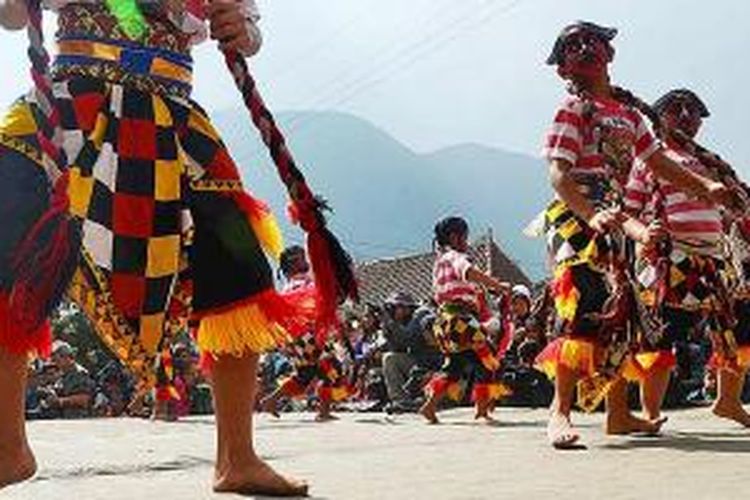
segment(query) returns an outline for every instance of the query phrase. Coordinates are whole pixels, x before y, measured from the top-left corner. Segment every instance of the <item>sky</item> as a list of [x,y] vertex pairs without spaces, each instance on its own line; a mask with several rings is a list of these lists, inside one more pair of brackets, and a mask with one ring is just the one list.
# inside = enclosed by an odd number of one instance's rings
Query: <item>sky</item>
[[[337,110],[351,113],[375,123],[418,152],[431,151],[459,143],[474,142],[535,156],[558,102],[565,96],[564,88],[553,69],[543,64],[559,30],[574,19],[585,19],[621,28],[615,44],[617,55],[612,71],[615,81],[651,101],[673,87],[690,87],[703,97],[714,115],[706,121],[701,139],[750,177],[750,142],[745,137],[750,125],[750,69],[747,64],[750,34],[745,24],[750,16],[750,2],[743,0],[410,0],[259,0],[265,43],[262,53],[251,63],[266,101],[273,110]],[[196,48],[195,96],[210,112],[240,106],[240,101],[213,43]],[[28,85],[24,34],[0,33],[1,105],[6,105]],[[315,127],[315,119],[298,123],[294,127]]]

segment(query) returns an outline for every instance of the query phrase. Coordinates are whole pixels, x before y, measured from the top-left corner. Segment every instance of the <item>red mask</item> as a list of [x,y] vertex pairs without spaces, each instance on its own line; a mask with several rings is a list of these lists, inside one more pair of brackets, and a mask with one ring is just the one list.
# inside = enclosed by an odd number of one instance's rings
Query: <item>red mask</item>
[[564,45],[563,52],[563,62],[558,69],[558,73],[565,78],[575,75],[576,76],[591,77],[600,75],[606,68],[612,57],[612,50],[608,43],[593,34],[583,31],[569,36]]
[[702,124],[701,110],[694,106],[690,101],[683,99],[679,99],[671,102],[661,114],[661,119],[663,123],[667,128],[680,130],[691,138],[696,136]]

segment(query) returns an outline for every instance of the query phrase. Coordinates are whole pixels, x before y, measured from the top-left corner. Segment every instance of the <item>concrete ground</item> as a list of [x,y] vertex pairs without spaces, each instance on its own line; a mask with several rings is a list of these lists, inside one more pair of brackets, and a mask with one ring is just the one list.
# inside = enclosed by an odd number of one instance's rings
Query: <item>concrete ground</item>
[[[311,481],[314,499],[479,499],[502,498],[609,499],[653,498],[712,499],[746,498],[750,461],[750,432],[711,417],[706,409],[672,412],[663,438],[606,438],[600,432],[601,415],[575,416],[589,449],[582,451],[555,452],[546,445],[544,434],[546,410],[499,409],[500,424],[493,426],[475,424],[468,408],[442,412],[443,425],[429,426],[413,415],[389,417],[379,414],[343,414],[340,421],[316,425],[311,414],[287,414],[279,421],[263,415],[256,420],[259,451],[277,468]],[[183,500],[238,497],[210,494],[214,436],[213,418],[193,418],[174,424],[127,419],[39,422],[30,424],[30,436],[41,466],[33,481],[1,491],[2,500],[118,500],[122,499]]]

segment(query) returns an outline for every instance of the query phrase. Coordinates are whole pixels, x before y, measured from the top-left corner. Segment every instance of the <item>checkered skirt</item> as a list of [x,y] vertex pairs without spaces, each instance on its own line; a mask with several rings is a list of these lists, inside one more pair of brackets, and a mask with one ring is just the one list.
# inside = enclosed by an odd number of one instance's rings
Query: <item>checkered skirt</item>
[[[69,293],[89,316],[107,345],[139,376],[153,380],[152,363],[167,336],[186,327],[189,315],[220,311],[273,288],[272,273],[260,243],[243,212],[230,196],[243,190],[235,163],[203,110],[192,101],[144,92],[129,87],[91,78],[74,78],[56,83],[55,90],[62,121],[63,148],[69,167],[70,211],[81,224],[83,235],[83,256]],[[46,123],[31,97],[19,100],[0,122],[0,145],[30,161],[16,167],[43,169],[35,134]]]
[[[666,304],[672,307],[690,311],[715,311],[717,307],[716,285],[717,279],[727,285],[731,278],[729,273],[731,268],[724,259],[716,257],[691,253],[676,247],[670,255],[668,285],[665,298]],[[636,270],[641,298],[647,305],[652,305],[655,300],[660,279],[656,266],[650,261],[646,259],[639,259],[636,263]]]
[[551,261],[556,269],[586,264],[597,270],[601,270],[607,261],[608,253],[610,249],[605,237],[598,234],[582,220],[561,200],[555,200],[548,207],[545,213],[545,231],[547,238],[547,247]]
[[457,304],[444,304],[440,308],[433,326],[433,331],[437,343],[442,353],[451,354],[475,350],[478,346],[483,347],[487,344],[487,338],[477,315],[468,307]]

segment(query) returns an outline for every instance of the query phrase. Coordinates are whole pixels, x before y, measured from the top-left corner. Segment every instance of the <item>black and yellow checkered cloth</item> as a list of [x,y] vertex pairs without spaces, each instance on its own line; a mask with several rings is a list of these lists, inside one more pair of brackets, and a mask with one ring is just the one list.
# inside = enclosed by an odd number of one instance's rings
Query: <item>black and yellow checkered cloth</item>
[[[670,256],[668,284],[665,300],[667,306],[692,311],[702,311],[709,312],[717,309],[716,283],[721,283],[723,287],[731,282],[732,278],[730,274],[731,268],[724,259],[712,256],[689,253],[679,249],[675,249]],[[656,297],[659,281],[654,264],[645,259],[636,261],[636,269],[641,299],[646,305],[653,305]]]
[[456,304],[446,304],[441,307],[433,326],[433,331],[437,344],[443,354],[450,354],[474,350],[477,346],[485,344],[487,339],[484,331],[476,315],[466,308]]
[[[69,293],[88,315],[107,345],[139,377],[153,381],[153,362],[166,334],[186,328],[190,313],[221,306],[273,287],[272,273],[259,242],[248,226],[246,218],[222,193],[243,190],[237,168],[204,111],[192,102],[145,92],[91,78],[76,78],[56,83],[55,91],[61,116],[64,148],[70,167],[70,212],[80,221],[83,234],[83,259]],[[228,235],[212,236],[203,254],[210,254],[224,243],[238,248],[229,250],[242,255],[243,274],[223,273],[224,283],[218,283],[215,269],[201,262],[198,271],[216,284],[201,298],[194,296],[192,284],[196,271],[190,236],[196,220],[213,231],[223,223]],[[44,122],[34,103],[22,98],[0,121],[0,145],[20,153],[42,169],[35,132]]]
[[607,258],[610,247],[603,235],[598,234],[570,210],[565,203],[559,200],[555,200],[548,207],[545,213],[545,233],[547,237],[547,246],[550,257],[556,269],[563,267],[571,267],[583,264],[587,264],[596,269],[600,269]]

